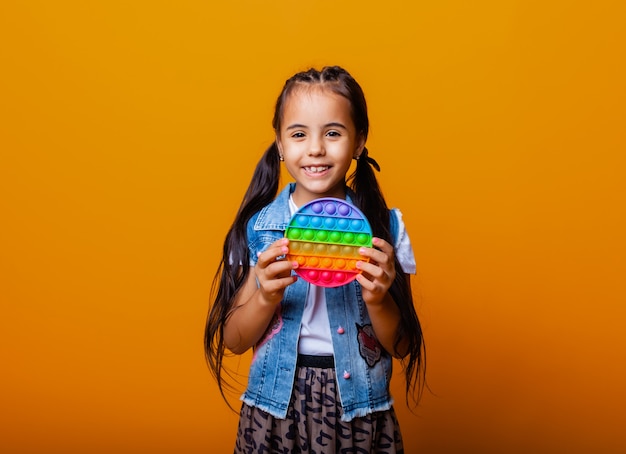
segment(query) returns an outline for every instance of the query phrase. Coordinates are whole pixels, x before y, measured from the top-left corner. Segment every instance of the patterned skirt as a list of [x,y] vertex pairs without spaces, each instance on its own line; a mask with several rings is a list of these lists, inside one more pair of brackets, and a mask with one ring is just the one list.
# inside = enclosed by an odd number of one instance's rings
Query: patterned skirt
[[339,453],[343,454],[354,453],[403,453],[403,444],[399,425],[393,408],[387,411],[377,412],[345,422],[341,420],[342,411],[336,384],[335,368],[297,367],[294,387],[286,419],[278,419],[259,409],[244,403],[241,408],[235,453],[255,454],[260,453],[270,454],[279,453],[287,454],[296,453],[318,454]]

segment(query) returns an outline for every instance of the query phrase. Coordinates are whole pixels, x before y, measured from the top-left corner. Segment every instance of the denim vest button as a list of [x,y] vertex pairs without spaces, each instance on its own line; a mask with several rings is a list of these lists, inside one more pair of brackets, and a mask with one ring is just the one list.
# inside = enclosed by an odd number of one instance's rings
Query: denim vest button
[[345,380],[350,379],[351,376],[349,372],[348,371],[344,371],[344,372],[343,376]]
[[340,335],[345,333],[345,332],[344,328],[340,326],[337,330],[337,333],[340,334]]

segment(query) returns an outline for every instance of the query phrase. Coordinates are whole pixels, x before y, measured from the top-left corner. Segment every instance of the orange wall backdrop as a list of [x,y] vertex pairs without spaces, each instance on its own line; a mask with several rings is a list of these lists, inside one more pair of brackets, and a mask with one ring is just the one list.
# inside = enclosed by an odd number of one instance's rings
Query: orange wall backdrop
[[[0,451],[10,453],[231,453],[238,418],[225,406],[203,361],[202,338],[210,287],[224,237],[261,152],[272,141],[271,118],[274,100],[287,76],[313,65],[342,64],[363,84],[371,109],[370,152],[382,165],[380,180],[390,203],[403,209],[418,261],[418,274],[413,283],[427,341],[429,391],[414,415],[404,408],[401,377],[396,377],[394,388],[408,453],[626,453],[623,416],[626,405],[625,175],[626,131],[626,4],[622,1],[463,1],[413,2],[315,1],[59,1],[3,2],[0,6],[0,359]],[[248,357],[242,358],[240,371],[245,374]]]

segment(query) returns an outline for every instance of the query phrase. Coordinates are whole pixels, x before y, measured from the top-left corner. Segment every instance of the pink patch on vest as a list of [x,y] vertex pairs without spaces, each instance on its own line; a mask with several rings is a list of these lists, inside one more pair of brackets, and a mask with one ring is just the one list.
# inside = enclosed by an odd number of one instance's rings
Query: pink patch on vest
[[256,357],[256,353],[258,349],[272,338],[281,330],[283,325],[283,321],[279,305],[266,331],[259,342],[257,344],[255,348],[255,353],[253,356],[253,362]]
[[382,353],[382,348],[375,335],[371,324],[362,326],[356,323],[357,331],[357,337],[359,345],[359,352],[368,365],[368,366],[372,367],[381,359]]

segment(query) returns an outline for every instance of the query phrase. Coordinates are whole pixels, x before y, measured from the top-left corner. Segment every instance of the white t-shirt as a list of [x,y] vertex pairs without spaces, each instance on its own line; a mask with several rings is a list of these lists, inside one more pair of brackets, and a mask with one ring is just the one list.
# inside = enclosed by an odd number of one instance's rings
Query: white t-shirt
[[[298,349],[298,353],[309,355],[333,355],[333,350],[324,287],[309,284],[301,323]],[[416,265],[411,243],[409,238],[400,212],[396,210],[398,221],[398,236],[394,244],[395,252],[404,273],[409,274],[416,274]],[[298,209],[290,195],[289,204],[292,217]]]

